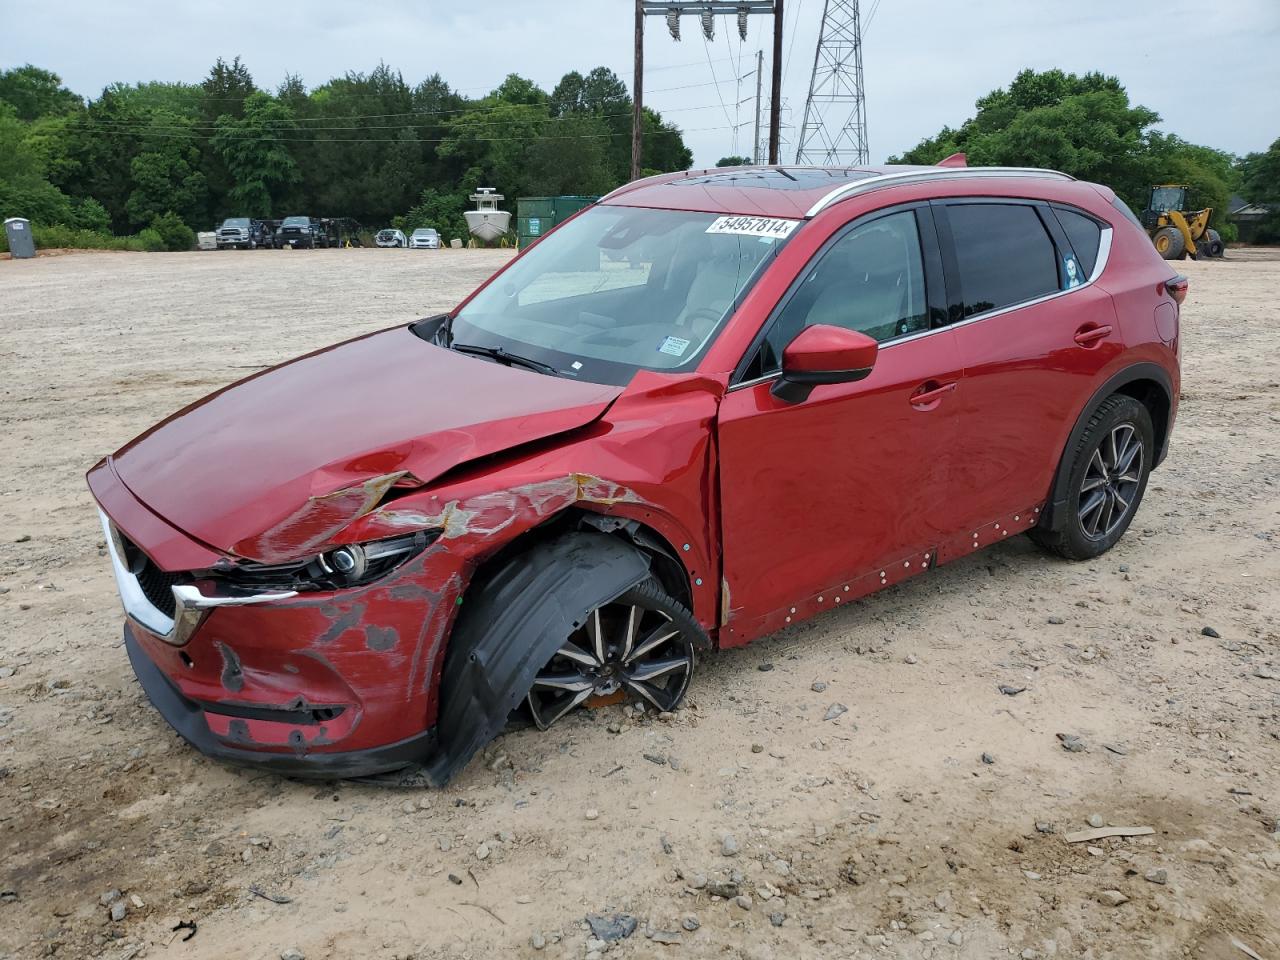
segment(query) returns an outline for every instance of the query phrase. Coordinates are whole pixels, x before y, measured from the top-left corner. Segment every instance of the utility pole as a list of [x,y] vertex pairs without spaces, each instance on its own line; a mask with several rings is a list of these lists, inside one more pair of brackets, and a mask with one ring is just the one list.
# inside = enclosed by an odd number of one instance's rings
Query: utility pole
[[[633,180],[640,177],[643,140],[643,24],[645,16],[664,16],[673,40],[680,41],[680,16],[688,14],[700,15],[704,37],[714,39],[714,16],[736,16],[740,39],[747,40],[747,17],[756,14],[771,14],[774,18],[773,68],[771,87],[770,142],[769,149],[770,163],[777,163],[780,146],[780,126],[783,23],[783,0],[635,0],[635,23],[632,150],[631,176]],[[762,51],[758,56],[758,73],[762,65]],[[760,81],[758,80],[757,104],[759,104]]]
[[645,14],[642,0],[635,0],[634,72],[633,93],[633,121],[631,151],[631,179],[635,180],[640,178],[643,141],[643,60],[644,18]]
[[770,125],[769,152],[769,164],[774,165],[779,164],[780,134],[780,125],[783,43],[783,0],[774,0],[774,25]]
[[752,161],[755,165],[760,163],[760,138],[761,126],[763,51],[758,49],[757,58],[756,77],[757,81]]

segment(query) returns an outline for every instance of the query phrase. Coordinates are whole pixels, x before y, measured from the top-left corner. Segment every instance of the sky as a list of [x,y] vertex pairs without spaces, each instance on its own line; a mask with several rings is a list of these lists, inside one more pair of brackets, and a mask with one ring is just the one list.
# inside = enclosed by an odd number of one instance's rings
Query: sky
[[[568,70],[608,66],[631,85],[633,6],[630,0],[487,0],[467,4],[429,0],[267,2],[166,0],[58,0],[0,0],[0,70],[29,62],[57,72],[74,92],[94,97],[111,81],[201,81],[216,58],[241,56],[261,87],[272,89],[290,72],[311,86],[348,71],[368,71],[384,60],[413,84],[435,72],[468,96],[481,96],[514,71],[550,90]],[[1280,134],[1280,0],[977,0],[862,0],[867,127],[872,162],[879,162],[972,115],[976,98],[1008,83],[1022,67],[1115,74],[1126,85],[1132,100],[1160,113],[1162,130],[1238,154],[1266,149]],[[710,166],[723,155],[751,153],[755,50],[764,48],[767,95],[772,21],[758,15],[744,45],[731,18],[718,18],[715,42],[706,43],[694,18],[684,17],[682,42],[671,41],[661,18],[647,18],[645,102],[683,129],[698,166]],[[786,0],[783,102],[786,162],[793,161],[825,0]]]

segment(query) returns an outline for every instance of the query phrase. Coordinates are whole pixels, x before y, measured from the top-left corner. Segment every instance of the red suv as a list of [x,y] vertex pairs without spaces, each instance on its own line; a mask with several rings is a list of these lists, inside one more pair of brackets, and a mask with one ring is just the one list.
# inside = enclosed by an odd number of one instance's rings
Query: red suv
[[417,764],[442,784],[517,714],[545,729],[576,707],[634,699],[663,712],[679,705],[703,652],[742,644],[1022,532],[1071,560],[1099,556],[1124,534],[1167,447],[1179,393],[1179,307],[1188,286],[1156,253],[1141,226],[1108,188],[1042,169],[940,168],[744,168],[662,175],[622,187],[533,244],[450,314],[360,337],[257,374],[177,413],[89,471],[127,616],[123,638],[149,698],[184,737],[209,755],[298,775],[363,776]]

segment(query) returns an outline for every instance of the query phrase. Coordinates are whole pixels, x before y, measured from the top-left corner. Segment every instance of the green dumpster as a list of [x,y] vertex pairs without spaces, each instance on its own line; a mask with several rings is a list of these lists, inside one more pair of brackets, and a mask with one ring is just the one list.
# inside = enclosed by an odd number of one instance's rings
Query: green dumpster
[[557,196],[555,197],[536,197],[518,198],[517,203],[517,220],[518,246],[522,248],[534,241],[558,224],[579,210],[595,202],[599,197],[579,196]]

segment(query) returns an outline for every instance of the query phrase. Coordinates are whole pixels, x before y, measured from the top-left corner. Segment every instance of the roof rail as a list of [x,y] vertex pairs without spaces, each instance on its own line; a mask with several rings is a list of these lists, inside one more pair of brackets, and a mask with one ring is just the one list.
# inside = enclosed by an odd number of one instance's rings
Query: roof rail
[[1008,167],[935,167],[931,168],[918,168],[879,175],[851,182],[832,190],[810,207],[805,216],[810,218],[835,203],[853,196],[887,187],[927,181],[942,180],[1011,177],[1024,177],[1072,180],[1077,179],[1058,171],[1038,168]]

